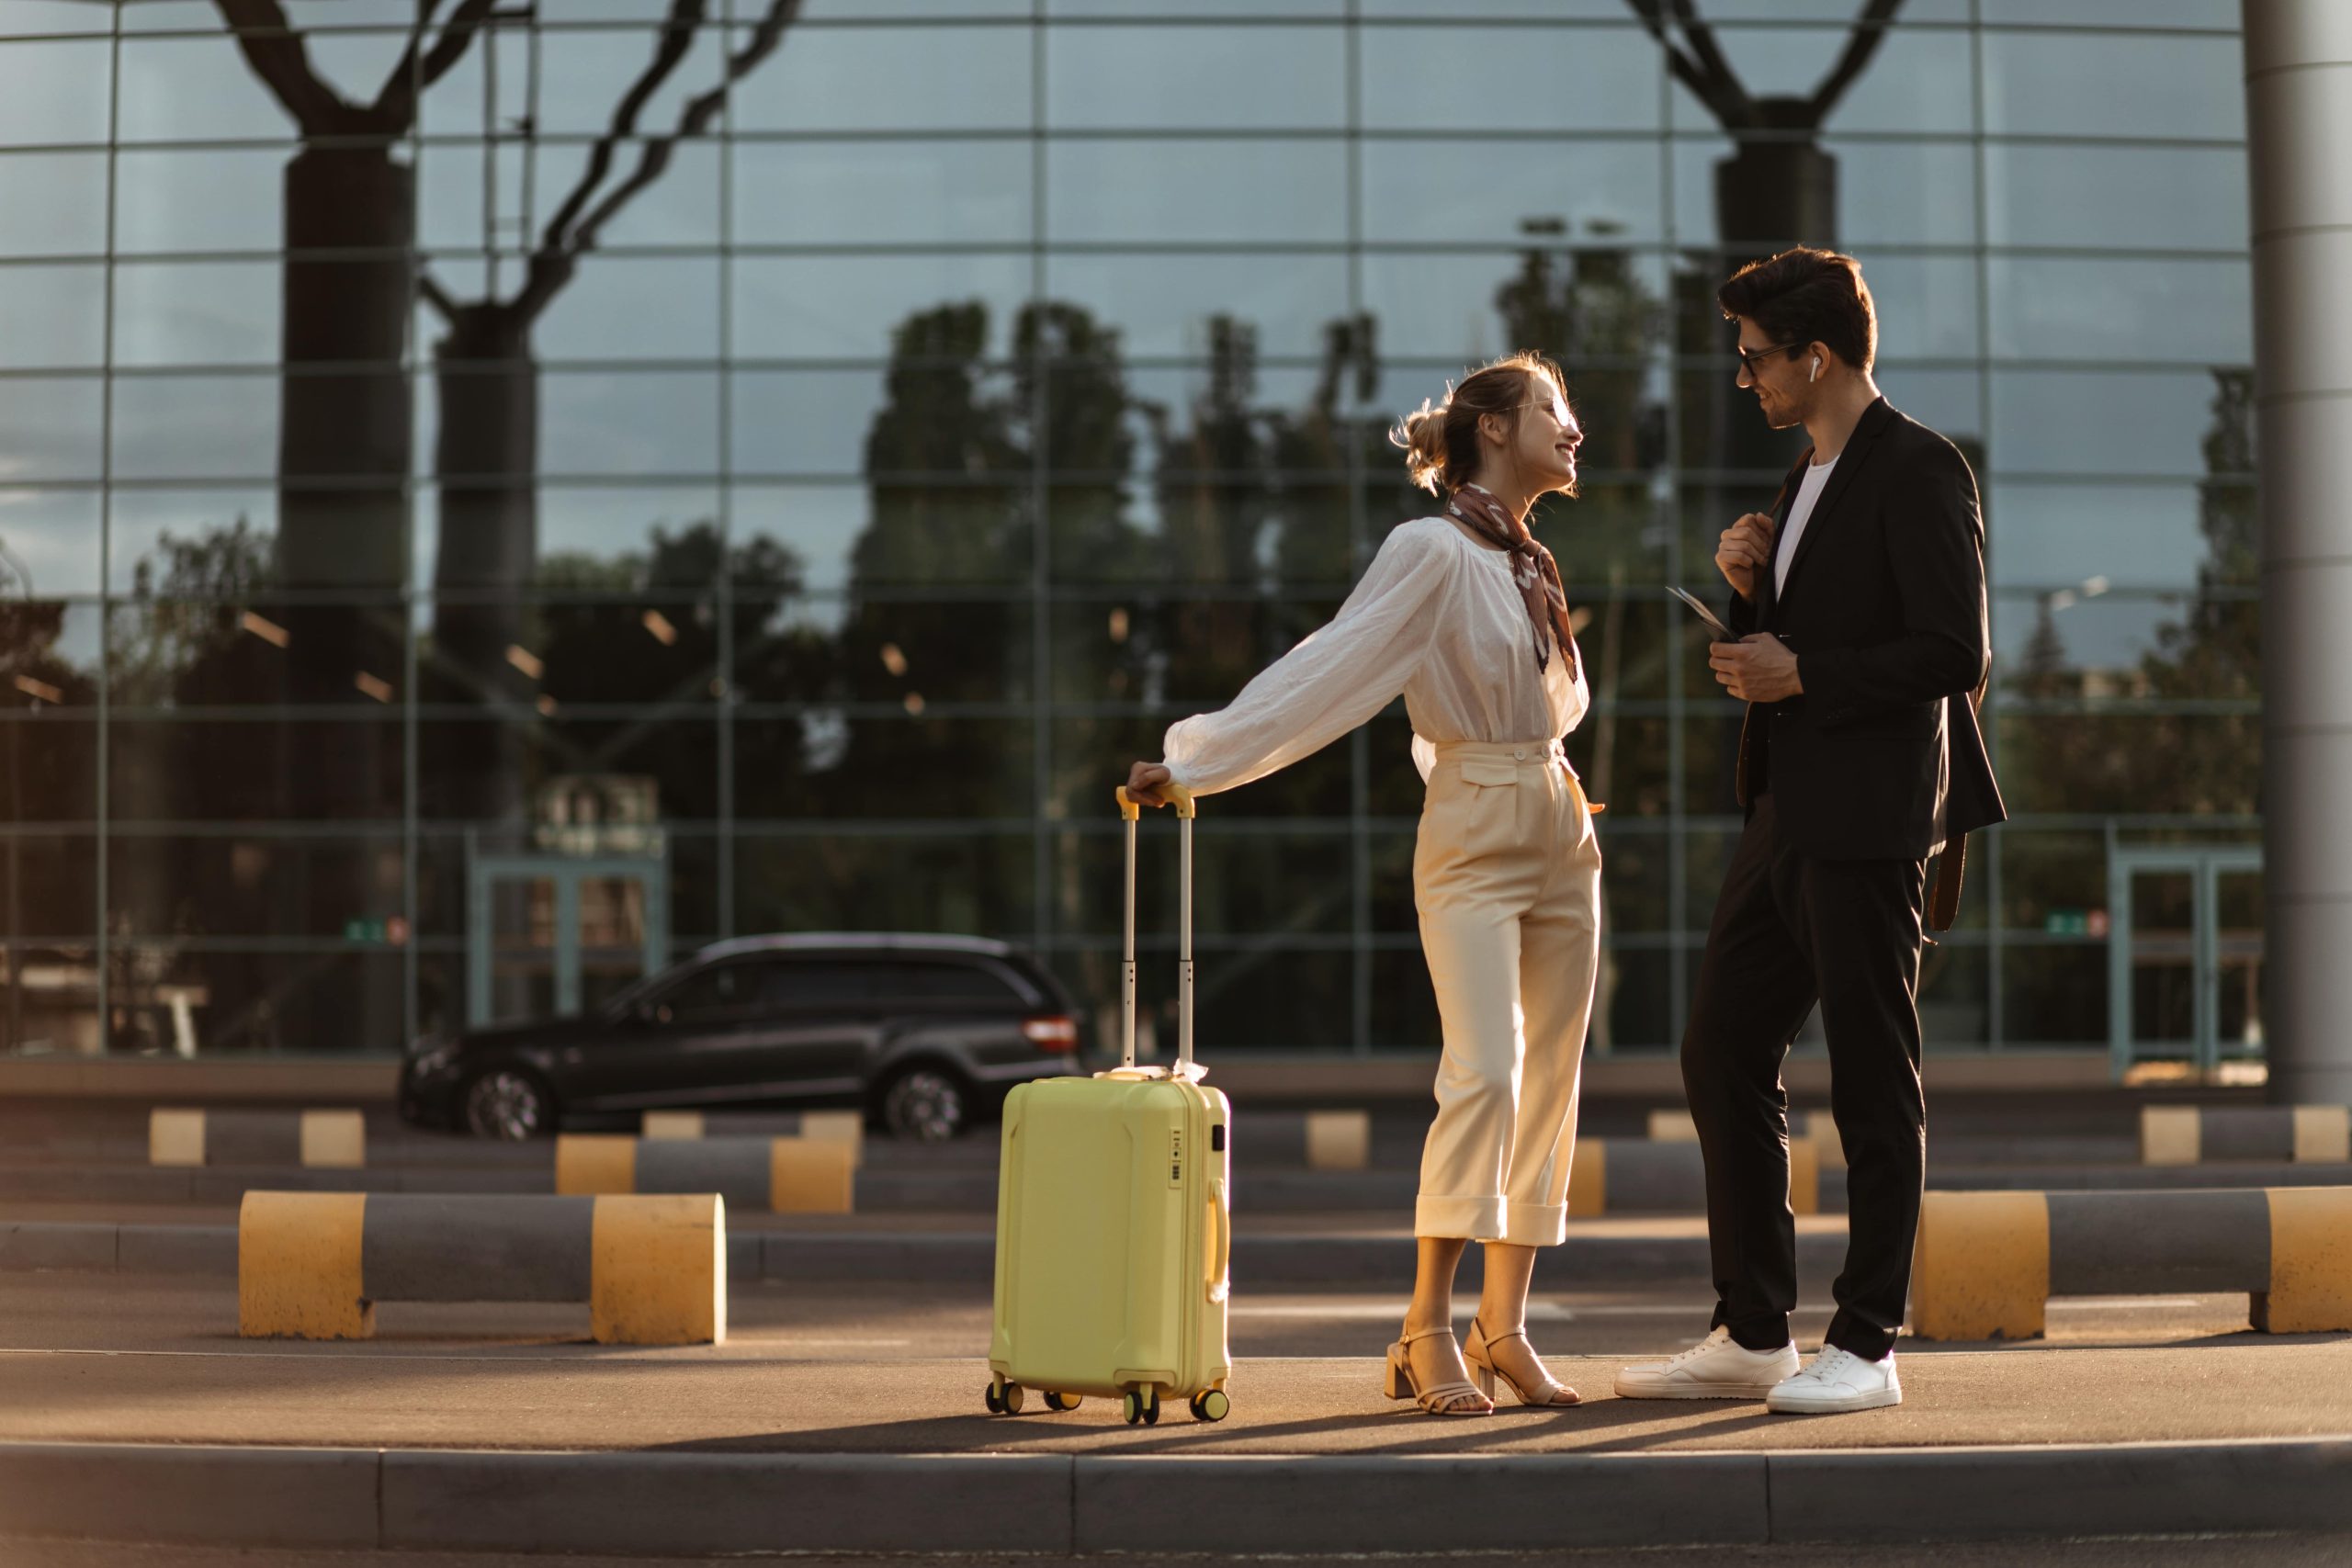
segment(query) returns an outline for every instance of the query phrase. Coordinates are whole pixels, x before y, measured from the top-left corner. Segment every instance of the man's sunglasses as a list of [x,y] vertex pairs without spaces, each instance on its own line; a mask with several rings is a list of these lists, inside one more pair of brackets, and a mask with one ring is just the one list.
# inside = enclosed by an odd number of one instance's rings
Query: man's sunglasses
[[1751,378],[1757,375],[1759,364],[1770,355],[1795,350],[1804,346],[1803,343],[1787,343],[1759,348],[1752,351],[1735,345],[1734,352]]

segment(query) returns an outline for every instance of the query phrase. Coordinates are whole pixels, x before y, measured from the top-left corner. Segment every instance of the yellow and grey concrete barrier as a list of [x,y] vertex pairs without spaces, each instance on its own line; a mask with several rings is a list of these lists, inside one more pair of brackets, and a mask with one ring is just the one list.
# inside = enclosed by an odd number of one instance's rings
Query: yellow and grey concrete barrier
[[315,1168],[361,1168],[367,1164],[364,1114],[356,1109],[258,1110],[227,1111],[195,1108],[156,1108],[150,1111],[150,1164],[158,1167],[300,1167]]
[[1694,1119],[1689,1110],[1661,1109],[1649,1111],[1646,1126],[1648,1138],[1653,1141],[1666,1143],[1697,1143],[1698,1135]]
[[2283,1188],[2135,1191],[1927,1192],[1916,1248],[1909,1316],[1912,1334],[1926,1340],[2029,1339],[2043,1334],[2046,1302],[2053,1296],[2246,1292],[2252,1327],[2273,1333],[2352,1331],[2352,1188]]
[[373,1337],[377,1302],[587,1302],[595,1340],[618,1344],[720,1343],[725,1339],[727,1283],[724,1201],[716,1194],[593,1197],[404,1195],[250,1191],[243,1198],[238,1224],[240,1336],[357,1339]]
[[642,1113],[639,1136],[651,1141],[693,1141],[707,1137],[782,1136],[845,1143],[853,1149],[854,1162],[863,1165],[864,1116],[854,1110],[797,1112],[747,1112],[685,1111],[648,1111]]
[[1305,1122],[1306,1158],[1308,1168],[1316,1170],[1348,1171],[1366,1169],[1370,1162],[1371,1127],[1369,1112],[1360,1110],[1325,1110],[1307,1111]]
[[560,1134],[556,1143],[556,1191],[562,1195],[717,1192],[739,1209],[786,1213],[849,1213],[854,1211],[855,1150],[847,1142],[801,1137],[716,1137],[684,1140],[639,1138],[623,1134]]
[[[1697,1143],[1580,1138],[1574,1146],[1567,1201],[1571,1216],[1580,1218],[1627,1213],[1703,1213],[1706,1206],[1704,1162]],[[1820,1213],[1820,1152],[1810,1138],[1791,1139],[1791,1208],[1798,1215]]]
[[2140,1134],[2142,1164],[2175,1166],[2229,1161],[2328,1164],[2352,1163],[2352,1107],[2335,1105],[2235,1106],[2143,1107]]

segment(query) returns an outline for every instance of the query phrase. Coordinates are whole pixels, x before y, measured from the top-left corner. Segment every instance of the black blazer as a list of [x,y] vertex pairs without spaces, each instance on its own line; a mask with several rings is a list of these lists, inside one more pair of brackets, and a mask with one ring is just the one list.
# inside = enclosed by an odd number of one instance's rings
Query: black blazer
[[[1782,840],[1817,859],[1925,858],[2007,815],[1981,738],[1975,709],[1990,664],[1983,526],[1974,479],[1964,458],[1947,439],[1894,410],[1882,397],[1861,415],[1799,540],[1781,592],[1766,570],[1754,602],[1734,594],[1726,624],[1736,633],[1772,632],[1797,654],[1801,695],[1747,705],[1737,767],[1738,802],[1752,815],[1755,795],[1770,788]],[[1776,555],[1808,453],[1791,475],[1776,509]],[[1955,899],[1959,854],[1950,857]]]

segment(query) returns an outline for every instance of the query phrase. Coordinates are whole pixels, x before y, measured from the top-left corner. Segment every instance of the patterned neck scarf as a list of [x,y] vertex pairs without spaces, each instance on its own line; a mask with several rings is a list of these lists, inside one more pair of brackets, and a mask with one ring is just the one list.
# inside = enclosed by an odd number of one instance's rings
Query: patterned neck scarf
[[1527,526],[1482,487],[1472,484],[1456,491],[1446,510],[1481,537],[1510,553],[1512,578],[1523,596],[1532,627],[1534,649],[1540,671],[1546,671],[1553,645],[1566,649],[1566,671],[1572,682],[1577,678],[1580,663],[1571,627],[1562,580],[1552,553],[1533,537]]

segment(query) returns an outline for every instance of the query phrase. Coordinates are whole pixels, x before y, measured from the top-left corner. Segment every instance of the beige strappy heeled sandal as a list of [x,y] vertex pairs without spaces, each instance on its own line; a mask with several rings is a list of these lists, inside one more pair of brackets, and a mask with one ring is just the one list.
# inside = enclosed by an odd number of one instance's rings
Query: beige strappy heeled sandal
[[1440,1335],[1452,1336],[1451,1326],[1441,1326],[1404,1336],[1387,1348],[1385,1391],[1390,1400],[1413,1399],[1423,1412],[1433,1416],[1464,1416],[1492,1414],[1492,1401],[1471,1382],[1457,1381],[1439,1384],[1426,1390],[1419,1389],[1409,1362],[1408,1346],[1421,1339]]
[[1487,1340],[1481,1324],[1474,1317],[1463,1353],[1481,1391],[1492,1400],[1497,1377],[1509,1385],[1520,1404],[1541,1408],[1566,1408],[1582,1404],[1578,1393],[1544,1374],[1541,1387],[1532,1395],[1509,1371],[1498,1368],[1491,1359],[1491,1347],[1517,1338],[1526,1343],[1524,1329],[1493,1341]]

